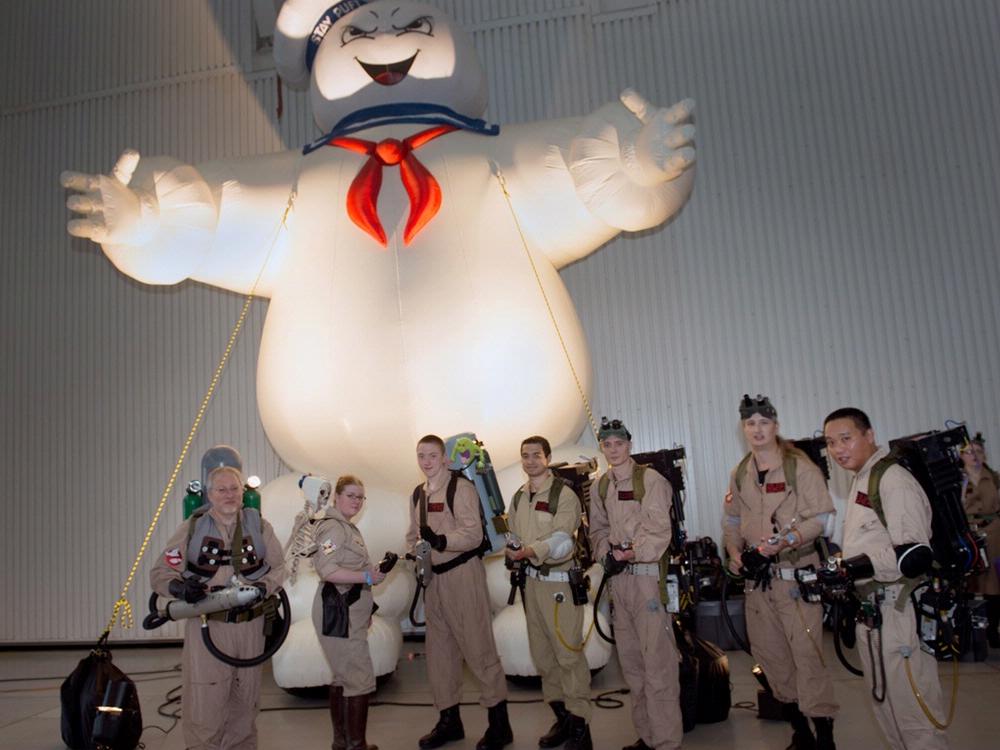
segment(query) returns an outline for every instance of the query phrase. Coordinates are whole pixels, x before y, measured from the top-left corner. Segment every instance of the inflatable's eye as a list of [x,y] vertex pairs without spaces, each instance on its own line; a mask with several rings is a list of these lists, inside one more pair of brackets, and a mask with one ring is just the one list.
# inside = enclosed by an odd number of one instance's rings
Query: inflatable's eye
[[374,32],[374,30],[368,30],[352,25],[348,25],[343,31],[341,35],[341,42],[342,46],[361,38],[366,38],[371,39]]
[[403,26],[392,26],[397,32],[397,36],[408,33],[419,33],[431,36],[433,32],[433,22],[431,16],[421,16],[408,23]]

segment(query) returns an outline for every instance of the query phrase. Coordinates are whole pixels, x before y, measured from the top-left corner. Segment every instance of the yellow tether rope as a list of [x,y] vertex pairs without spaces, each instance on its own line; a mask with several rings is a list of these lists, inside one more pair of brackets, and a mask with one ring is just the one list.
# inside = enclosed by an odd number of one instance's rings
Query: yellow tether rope
[[522,228],[512,204],[511,199],[503,173],[499,165],[493,162],[492,167],[502,191],[520,238],[524,250],[530,264],[550,318],[579,393],[595,440],[599,443],[597,439],[598,433],[598,426],[594,418],[589,400],[584,390],[555,316]]
[[122,628],[130,628],[134,625],[132,608],[126,596],[171,492],[194,438],[198,431],[210,401],[226,366],[255,296],[255,291],[267,265],[281,229],[286,226],[287,219],[293,207],[297,192],[297,179],[292,187],[281,219],[276,228],[263,263],[246,297],[241,311],[229,337],[227,344],[202,400],[160,499],[136,556],[115,603],[110,618],[101,634],[101,640],[109,634],[117,618]]

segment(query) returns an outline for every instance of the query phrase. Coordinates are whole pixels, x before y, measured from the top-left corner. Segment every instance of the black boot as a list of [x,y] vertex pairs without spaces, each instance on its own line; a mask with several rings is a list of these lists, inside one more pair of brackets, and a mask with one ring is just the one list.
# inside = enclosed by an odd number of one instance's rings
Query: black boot
[[346,705],[347,735],[347,750],[378,750],[377,746],[368,744],[366,738],[366,732],[369,698],[369,694],[353,696],[343,698]]
[[488,726],[484,735],[476,745],[476,750],[498,750],[514,741],[507,710],[507,701],[505,700],[488,708]]
[[539,748],[553,748],[562,745],[566,740],[568,736],[566,720],[570,713],[566,710],[564,701],[552,701],[549,705],[555,715],[556,720],[548,732],[539,739],[538,744]]
[[816,746],[817,750],[836,750],[833,735],[833,725],[834,721],[832,717],[813,717],[812,720],[816,730]]
[[343,695],[343,687],[331,685],[329,691],[329,707],[333,731],[333,741],[331,746],[331,750],[346,750],[346,705]]
[[797,703],[783,703],[782,712],[783,718],[790,723],[793,729],[792,743],[785,750],[816,750],[816,742],[808,720],[801,712]]
[[987,636],[988,644],[990,648],[1000,648],[1000,595],[986,595],[986,601],[987,617],[988,621]]
[[566,725],[567,725],[569,736],[565,746],[565,750],[593,750],[592,741],[588,723],[583,718],[569,713]]
[[634,743],[628,746],[623,747],[621,750],[654,750],[650,747],[640,738]]
[[440,747],[449,742],[463,739],[465,735],[459,712],[459,708],[457,704],[441,711],[439,719],[432,731],[419,739],[418,743],[421,750],[429,750]]

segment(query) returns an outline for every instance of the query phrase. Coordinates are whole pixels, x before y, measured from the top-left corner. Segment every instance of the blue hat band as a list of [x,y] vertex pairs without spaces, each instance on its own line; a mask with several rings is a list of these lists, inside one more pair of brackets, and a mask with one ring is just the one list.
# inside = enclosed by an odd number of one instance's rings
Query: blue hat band
[[340,18],[366,4],[372,0],[341,0],[327,9],[317,22],[308,38],[305,56],[306,67],[310,72],[319,47],[326,35],[332,27]]

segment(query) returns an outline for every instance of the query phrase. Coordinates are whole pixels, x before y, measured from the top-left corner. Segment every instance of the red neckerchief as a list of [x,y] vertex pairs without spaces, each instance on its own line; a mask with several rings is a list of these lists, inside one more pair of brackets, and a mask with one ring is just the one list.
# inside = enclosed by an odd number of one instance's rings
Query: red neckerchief
[[455,125],[445,124],[426,129],[402,140],[387,138],[377,142],[350,137],[339,137],[329,140],[326,144],[369,156],[348,188],[347,212],[353,222],[385,247],[387,243],[387,237],[377,214],[377,201],[381,187],[383,166],[399,166],[401,180],[410,200],[410,212],[404,231],[404,244],[408,245],[420,230],[435,216],[441,205],[441,190],[438,182],[412,152],[440,136],[458,129]]

